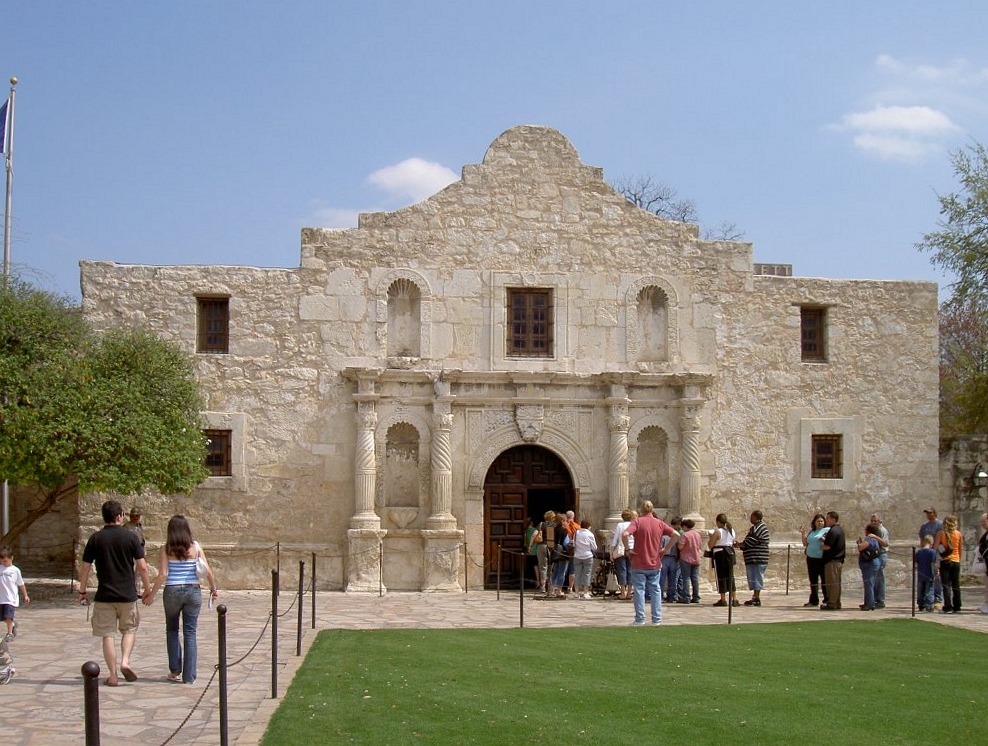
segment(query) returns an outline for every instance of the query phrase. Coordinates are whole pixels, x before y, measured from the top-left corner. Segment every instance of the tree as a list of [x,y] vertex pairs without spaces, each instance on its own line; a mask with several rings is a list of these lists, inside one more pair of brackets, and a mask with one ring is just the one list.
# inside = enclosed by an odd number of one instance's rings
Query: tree
[[[656,180],[650,173],[631,177],[621,177],[614,181],[614,188],[636,206],[664,219],[686,223],[699,224],[699,216],[695,203],[692,199],[679,197],[677,190]],[[744,238],[744,232],[733,222],[723,221],[714,230],[704,229],[703,237],[707,240],[719,240],[736,241]]]
[[948,439],[962,434],[988,432],[988,307],[974,300],[962,302],[951,300],[942,304],[940,310],[940,420],[941,438]]
[[12,485],[38,488],[38,498],[2,539],[12,544],[34,521],[52,510],[73,490],[76,481],[81,491],[106,491],[127,494],[155,488],[164,493],[189,492],[209,475],[204,465],[205,447],[201,418],[202,400],[190,358],[173,345],[143,330],[116,329],[100,334],[92,333],[72,303],[15,279],[0,285],[0,472]]
[[968,147],[951,153],[951,162],[961,186],[960,191],[938,196],[940,208],[939,230],[924,235],[923,240],[916,245],[918,249],[932,252],[931,262],[956,276],[956,282],[952,284],[953,300],[964,305],[969,299],[982,303],[988,300],[988,153],[982,144],[974,143]]

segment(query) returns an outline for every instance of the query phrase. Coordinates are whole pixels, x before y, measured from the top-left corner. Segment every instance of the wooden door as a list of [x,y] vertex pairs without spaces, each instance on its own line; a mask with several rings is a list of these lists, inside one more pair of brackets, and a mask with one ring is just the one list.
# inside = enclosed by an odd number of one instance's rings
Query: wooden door
[[496,588],[500,561],[501,587],[518,587],[519,573],[524,563],[524,519],[529,516],[537,526],[546,510],[576,510],[574,492],[567,468],[555,454],[538,446],[518,446],[502,453],[490,467],[485,482],[485,588]]

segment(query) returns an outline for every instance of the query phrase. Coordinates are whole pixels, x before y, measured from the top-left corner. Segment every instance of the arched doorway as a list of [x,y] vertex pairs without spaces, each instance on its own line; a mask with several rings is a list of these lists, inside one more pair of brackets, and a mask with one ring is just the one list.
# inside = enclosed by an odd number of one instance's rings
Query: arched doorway
[[518,554],[524,550],[524,519],[529,516],[537,526],[546,510],[578,510],[578,496],[567,468],[560,458],[550,451],[538,446],[524,445],[507,449],[491,464],[484,481],[485,571],[485,588],[494,588],[497,584],[499,547],[508,551],[500,553],[501,587],[517,587],[519,572],[523,558]]

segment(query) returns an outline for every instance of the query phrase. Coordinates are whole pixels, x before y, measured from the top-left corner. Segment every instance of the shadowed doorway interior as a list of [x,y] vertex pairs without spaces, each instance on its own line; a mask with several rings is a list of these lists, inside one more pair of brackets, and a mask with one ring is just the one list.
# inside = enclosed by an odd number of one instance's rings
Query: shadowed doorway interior
[[[524,445],[506,450],[493,462],[486,475],[484,488],[485,526],[485,588],[496,588],[500,560],[501,588],[517,588],[519,573],[523,560],[520,554],[524,549],[524,519],[529,516],[537,526],[546,510],[560,511],[573,510],[578,512],[578,497],[568,470],[563,462],[551,451],[538,446]],[[527,578],[529,586],[535,583],[533,578]]]

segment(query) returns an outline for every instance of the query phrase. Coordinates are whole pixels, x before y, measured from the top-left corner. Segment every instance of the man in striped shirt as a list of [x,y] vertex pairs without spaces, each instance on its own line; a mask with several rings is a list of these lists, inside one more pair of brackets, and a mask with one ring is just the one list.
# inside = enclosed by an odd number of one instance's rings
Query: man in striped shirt
[[744,603],[745,606],[761,606],[760,594],[764,584],[765,574],[769,558],[769,546],[770,540],[769,531],[763,520],[763,513],[759,510],[755,510],[750,515],[751,526],[744,540],[737,544],[743,553],[748,584],[753,594],[752,598]]

